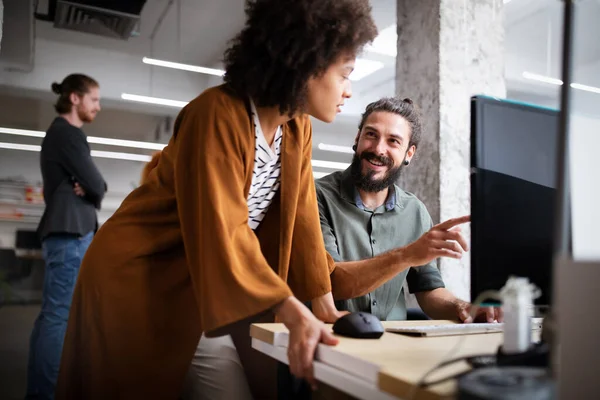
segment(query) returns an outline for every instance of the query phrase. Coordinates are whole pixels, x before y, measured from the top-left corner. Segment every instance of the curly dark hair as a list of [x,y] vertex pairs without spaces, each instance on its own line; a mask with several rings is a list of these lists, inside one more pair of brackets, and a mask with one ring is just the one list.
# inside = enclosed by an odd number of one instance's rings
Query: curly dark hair
[[394,113],[406,119],[409,124],[411,130],[408,148],[413,145],[417,148],[420,141],[422,130],[421,114],[418,108],[411,99],[407,98],[402,100],[397,97],[385,97],[369,104],[366,108],[364,113],[362,114],[358,129],[361,133],[364,124],[371,113],[380,111]]
[[247,19],[245,27],[232,41],[224,56],[225,73],[224,80],[237,94],[250,96],[258,106],[267,107],[278,106],[281,113],[291,115],[305,106],[308,80],[321,75],[344,54],[356,55],[364,45],[372,41],[377,35],[377,30],[371,15],[371,7],[368,0],[248,0],[245,8]]

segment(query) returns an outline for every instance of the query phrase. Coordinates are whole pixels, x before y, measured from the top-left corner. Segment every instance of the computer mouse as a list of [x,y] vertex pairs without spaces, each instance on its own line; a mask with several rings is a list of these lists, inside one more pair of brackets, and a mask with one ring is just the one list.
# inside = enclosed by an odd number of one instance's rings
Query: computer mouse
[[355,338],[374,339],[380,338],[384,332],[384,328],[380,320],[375,316],[369,313],[363,312],[355,312],[343,316],[336,321],[333,326],[333,332],[339,335]]

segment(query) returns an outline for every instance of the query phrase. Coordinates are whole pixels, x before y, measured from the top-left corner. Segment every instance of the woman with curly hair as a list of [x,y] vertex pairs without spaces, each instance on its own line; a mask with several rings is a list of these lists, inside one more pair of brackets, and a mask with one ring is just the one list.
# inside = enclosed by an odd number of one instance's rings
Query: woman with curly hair
[[[249,0],[246,5],[247,23],[225,54],[225,84],[204,91],[178,114],[172,137],[146,182],[130,194],[96,235],[85,256],[76,286],[66,335],[56,395],[58,399],[177,398],[187,370],[202,333],[209,337],[244,331],[248,339],[248,323],[276,319],[286,325],[290,332],[288,353],[291,373],[314,384],[312,361],[317,342],[335,345],[336,341],[321,321],[333,322],[339,315],[333,304],[329,274],[332,263],[323,245],[311,165],[312,133],[309,115],[327,122],[333,121],[345,99],[351,96],[349,80],[357,52],[377,35],[368,0]],[[314,315],[301,301],[311,301]]]

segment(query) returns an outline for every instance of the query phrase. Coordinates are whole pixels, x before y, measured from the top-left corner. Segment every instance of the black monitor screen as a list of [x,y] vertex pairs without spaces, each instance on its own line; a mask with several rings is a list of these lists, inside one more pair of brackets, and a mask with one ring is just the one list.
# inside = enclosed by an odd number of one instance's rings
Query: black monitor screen
[[549,305],[551,300],[553,224],[557,147],[558,111],[505,100],[477,96],[472,98],[471,111],[471,227],[472,231],[471,270],[471,294],[472,300],[486,289],[500,289],[511,275],[527,277],[542,290],[542,296],[535,301],[539,305]]

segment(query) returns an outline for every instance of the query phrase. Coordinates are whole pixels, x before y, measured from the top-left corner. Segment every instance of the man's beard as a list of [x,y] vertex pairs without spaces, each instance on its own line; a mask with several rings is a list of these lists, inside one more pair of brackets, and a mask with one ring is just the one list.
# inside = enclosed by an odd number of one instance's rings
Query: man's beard
[[[403,165],[402,162],[398,167],[392,168],[393,164],[393,160],[384,156],[378,156],[371,152],[364,151],[359,157],[355,152],[351,166],[351,175],[357,189],[372,193],[382,191],[390,187],[399,179]],[[378,162],[389,168],[388,169],[382,179],[374,179],[373,177],[377,172],[373,171],[369,171],[363,175],[362,170],[362,159],[369,161],[370,160]]]
[[78,116],[81,121],[85,123],[90,123],[94,120],[95,116],[95,114],[91,112],[87,112],[84,108],[78,108],[77,110]]

